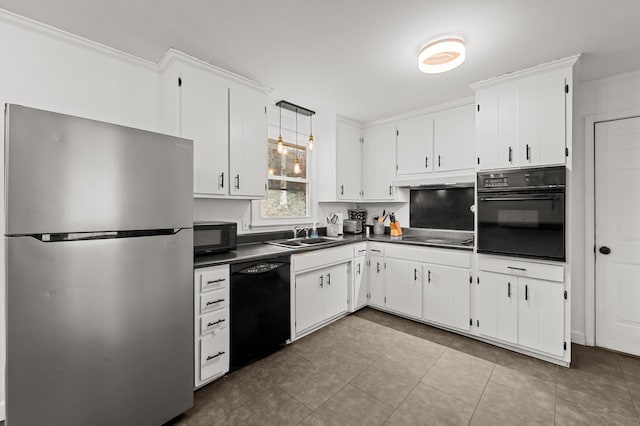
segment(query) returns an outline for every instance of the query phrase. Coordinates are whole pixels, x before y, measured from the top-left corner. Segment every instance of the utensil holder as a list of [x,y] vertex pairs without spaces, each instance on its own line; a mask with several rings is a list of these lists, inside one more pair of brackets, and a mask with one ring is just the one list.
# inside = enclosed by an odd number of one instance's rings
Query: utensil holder
[[376,222],[374,222],[373,225],[373,233],[377,235],[383,235],[385,232],[385,227],[384,223]]
[[338,236],[339,228],[338,224],[327,224],[327,236],[332,237],[336,237]]

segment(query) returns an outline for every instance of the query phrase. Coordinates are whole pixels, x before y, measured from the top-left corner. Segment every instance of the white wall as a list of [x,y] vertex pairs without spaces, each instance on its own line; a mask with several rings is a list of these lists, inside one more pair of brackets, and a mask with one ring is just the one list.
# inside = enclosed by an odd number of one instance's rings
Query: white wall
[[[0,101],[14,103],[71,114],[151,130],[158,129],[158,87],[157,72],[154,65],[108,49],[98,49],[82,40],[14,16],[0,10],[0,55],[2,62],[0,69]],[[4,243],[0,248],[0,342],[5,343],[5,322],[4,304],[5,286]],[[0,352],[0,419],[4,419],[5,352],[4,346]],[[4,204],[0,210],[0,229],[4,230]],[[0,192],[4,189],[4,171],[0,175]],[[4,164],[4,151],[0,149],[0,163]]]
[[585,198],[585,118],[592,115],[621,112],[640,109],[640,70],[633,72],[616,75],[579,84],[574,93],[573,146],[573,165],[574,169],[573,178],[574,189],[571,201],[574,213],[572,218],[574,231],[571,244],[574,249],[572,255],[572,340],[579,343],[585,343],[585,317],[593,318],[593,312],[589,313],[585,312]]

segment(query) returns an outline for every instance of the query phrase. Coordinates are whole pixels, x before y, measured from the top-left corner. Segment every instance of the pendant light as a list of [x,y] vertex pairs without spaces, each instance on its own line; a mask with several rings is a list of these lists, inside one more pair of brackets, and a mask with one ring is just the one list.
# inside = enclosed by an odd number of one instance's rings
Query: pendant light
[[312,132],[312,115],[309,115],[310,119],[310,133],[308,141],[308,147],[309,151],[313,151],[314,143],[314,138]]
[[295,174],[299,174],[301,170],[300,169],[300,164],[298,154],[298,143],[297,141],[298,135],[297,120],[298,112],[296,108],[295,115],[295,138],[296,150],[296,154],[294,162],[294,172]]
[[282,105],[280,105],[279,108],[279,135],[277,140],[278,142],[277,147],[277,151],[280,155],[285,153],[283,142],[283,138],[281,133],[282,125]]

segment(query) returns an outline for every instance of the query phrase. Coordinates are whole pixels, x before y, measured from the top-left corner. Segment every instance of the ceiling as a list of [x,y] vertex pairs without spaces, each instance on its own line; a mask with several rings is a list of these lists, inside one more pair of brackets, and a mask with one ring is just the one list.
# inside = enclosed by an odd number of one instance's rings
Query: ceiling
[[[320,111],[332,111],[362,122],[370,121],[472,95],[469,83],[577,53],[583,53],[579,79],[586,80],[640,68],[640,2],[636,0],[342,0],[307,1],[293,0],[195,0],[187,1],[165,0],[0,0],[0,7],[70,32],[156,62],[172,47],[257,81],[274,89],[274,100],[284,99]],[[467,40],[467,60],[462,66],[445,74],[427,75],[417,71],[416,54],[422,43],[442,33],[460,34]]]

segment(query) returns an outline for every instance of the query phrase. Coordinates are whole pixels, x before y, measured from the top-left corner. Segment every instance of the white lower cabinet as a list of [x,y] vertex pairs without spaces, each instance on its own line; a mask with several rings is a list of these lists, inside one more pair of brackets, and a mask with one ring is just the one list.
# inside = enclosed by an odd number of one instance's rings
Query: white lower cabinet
[[519,278],[518,329],[518,344],[555,355],[562,355],[564,351],[564,286],[560,283],[524,278]]
[[416,262],[412,262],[396,259],[385,259],[384,284],[386,302],[384,306],[388,309],[402,313],[409,316],[418,317],[422,317],[422,264]]
[[470,303],[469,280],[469,270],[461,268],[440,265],[426,264],[422,267],[424,271],[423,312],[423,319],[462,329],[469,330],[469,311]]
[[[564,274],[564,265],[479,255],[477,280],[471,276],[472,253],[467,251],[374,242],[368,242],[292,255],[295,308],[292,335],[298,338],[315,330],[350,311],[370,306],[420,321],[453,330],[547,360],[567,364],[570,360],[565,338],[569,332],[567,283]],[[221,296],[226,288],[222,276],[210,275],[207,280],[196,283],[197,305],[201,319],[200,328],[203,342],[199,354],[211,367],[199,369],[196,374],[218,374],[213,366],[229,361],[213,343],[228,338],[223,330],[211,334],[208,327],[224,319],[227,311]]]
[[366,256],[359,256],[354,258],[353,265],[353,305],[351,310],[354,311],[362,308],[368,304],[368,296],[369,288],[367,274],[368,270]]
[[348,312],[350,288],[352,281],[353,248],[348,246],[315,251],[292,256],[294,305],[295,309],[292,334],[297,338],[326,322],[340,315]]
[[518,327],[518,295],[517,277],[509,277],[504,275],[480,271],[478,275],[479,281],[479,314],[478,325],[480,334],[489,337],[494,338],[511,343],[517,343]]
[[229,265],[219,266],[197,269],[194,274],[194,338],[195,374],[194,387],[199,387],[225,374],[229,369]]
[[295,279],[296,301],[296,317],[295,322],[296,332],[300,332],[320,323],[324,318],[324,305],[323,301],[324,287],[324,270],[319,270],[296,275]]
[[369,279],[369,304],[380,308],[384,308],[384,258],[372,250],[371,249],[369,259],[367,262],[367,276]]
[[340,314],[347,312],[348,304],[349,266],[347,262],[337,265],[300,274],[295,276],[296,302],[296,335]]
[[[539,279],[535,275],[543,275],[547,277],[563,277],[558,272],[559,265],[550,265],[532,264],[530,268],[522,261],[513,270],[520,271],[519,275],[484,271],[479,271],[479,331],[481,335],[519,346],[525,349],[550,355],[556,358],[564,358],[565,348],[565,286],[563,281],[552,281],[545,279]],[[499,268],[499,262],[489,266]]]

